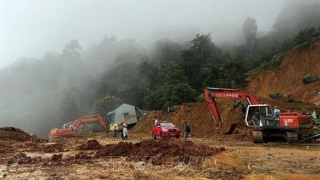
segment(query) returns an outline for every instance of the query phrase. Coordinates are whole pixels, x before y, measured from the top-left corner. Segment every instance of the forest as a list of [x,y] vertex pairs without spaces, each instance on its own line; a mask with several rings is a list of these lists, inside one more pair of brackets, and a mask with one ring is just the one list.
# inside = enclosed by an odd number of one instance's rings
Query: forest
[[283,9],[276,19],[271,31],[263,34],[259,32],[255,17],[248,17],[244,19],[242,28],[243,40],[242,44],[218,43],[213,42],[210,32],[206,34],[195,34],[193,38],[186,41],[177,42],[170,39],[159,39],[153,42],[153,46],[147,48],[134,39],[125,39],[119,40],[114,36],[105,36],[99,44],[84,50],[76,38],[67,42],[60,52],[50,51],[45,54],[42,59],[22,57],[15,63],[6,68],[0,70],[0,126],[14,126],[37,135],[46,137],[51,128],[59,127],[64,123],[69,122],[81,116],[99,113],[106,118],[108,113],[123,103],[130,104],[146,110],[171,110],[183,103],[192,103],[203,100],[203,89],[208,86],[212,87],[239,88],[245,87],[247,80],[256,72],[267,69],[275,69],[281,62],[282,56],[293,49],[320,37],[320,24],[319,1],[301,6],[288,6]]

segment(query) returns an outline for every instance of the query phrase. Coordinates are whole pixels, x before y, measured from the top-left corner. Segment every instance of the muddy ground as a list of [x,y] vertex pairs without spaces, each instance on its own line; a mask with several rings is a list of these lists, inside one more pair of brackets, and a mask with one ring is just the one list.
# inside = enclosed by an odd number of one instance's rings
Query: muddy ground
[[248,141],[213,141],[206,138],[193,138],[189,140],[179,139],[169,139],[153,140],[146,134],[131,133],[127,142],[119,139],[112,141],[111,134],[92,134],[81,137],[52,139],[48,141],[31,136],[18,129],[0,129],[4,138],[0,138],[0,179],[42,179],[46,180],[63,179],[67,180],[78,179],[162,179],[228,179],[320,179],[320,144],[292,144],[280,143],[254,144]]

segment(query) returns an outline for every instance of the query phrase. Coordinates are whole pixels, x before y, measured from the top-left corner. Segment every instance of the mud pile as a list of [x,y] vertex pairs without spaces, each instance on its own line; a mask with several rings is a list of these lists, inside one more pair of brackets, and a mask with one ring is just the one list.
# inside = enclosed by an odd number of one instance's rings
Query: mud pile
[[[233,108],[233,100],[225,99],[217,99],[216,103],[222,120],[223,124],[219,126],[216,125],[211,115],[208,107],[206,102],[198,102],[194,104],[184,104],[180,106],[178,110],[172,113],[168,113],[163,111],[153,111],[142,117],[138,123],[131,130],[131,132],[139,132],[151,135],[151,128],[153,124],[153,118],[157,118],[161,122],[166,121],[171,122],[178,127],[181,131],[181,138],[183,135],[183,124],[185,121],[188,122],[191,128],[191,138],[195,137],[198,138],[208,138],[214,140],[221,141],[225,140],[232,141],[251,141],[252,135],[246,130],[244,123],[244,115],[242,111],[237,108]],[[234,131],[232,135],[226,135],[222,133],[234,122],[238,123],[236,130]]]
[[57,144],[52,144],[43,146],[38,148],[40,150],[41,150],[46,153],[61,152],[66,151],[64,150],[65,146],[64,144],[56,143]]
[[6,163],[11,164],[15,163],[22,164],[34,164],[38,162],[41,162],[42,160],[43,159],[39,156],[40,157],[30,157],[28,156],[24,153],[20,153],[16,155]]
[[82,150],[94,150],[101,149],[103,146],[99,144],[99,143],[98,141],[94,139],[95,140],[88,140],[86,144],[84,144],[77,146],[77,149]]
[[25,132],[20,129],[12,127],[1,127],[0,130],[0,140],[7,141],[27,141],[32,140],[32,136]]
[[160,165],[166,162],[171,161],[182,161],[185,163],[189,163],[191,157],[203,157],[212,156],[222,152],[226,149],[223,147],[219,148],[215,148],[200,144],[195,144],[191,141],[187,141],[181,140],[164,138],[159,140],[148,140],[142,141],[138,143],[126,142],[121,142],[117,144],[107,144],[103,149],[96,152],[95,157],[123,156],[127,156],[131,160],[146,160],[150,161],[154,165]]

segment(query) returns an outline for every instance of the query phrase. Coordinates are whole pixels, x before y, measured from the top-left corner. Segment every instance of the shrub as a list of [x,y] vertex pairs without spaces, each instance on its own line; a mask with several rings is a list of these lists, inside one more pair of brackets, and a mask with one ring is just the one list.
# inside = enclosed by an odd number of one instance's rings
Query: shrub
[[282,94],[278,92],[274,92],[276,93],[270,93],[268,94],[270,98],[278,100],[283,100],[283,98],[284,98]]
[[304,77],[303,76],[302,82],[305,84],[311,83],[319,80],[319,77],[309,74],[307,75]]
[[291,103],[297,102],[291,97],[293,96],[289,96],[287,97],[286,98],[286,102]]
[[280,100],[284,101],[288,103],[301,103],[304,101],[298,101],[294,100],[294,99],[291,95],[287,96],[283,96],[281,93],[277,92],[273,93],[270,93],[268,94],[270,98],[278,100]]

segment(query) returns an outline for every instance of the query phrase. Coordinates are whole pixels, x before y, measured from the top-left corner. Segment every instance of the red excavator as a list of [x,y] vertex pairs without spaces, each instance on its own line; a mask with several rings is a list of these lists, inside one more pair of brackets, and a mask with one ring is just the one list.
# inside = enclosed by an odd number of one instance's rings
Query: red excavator
[[108,127],[105,122],[103,118],[100,114],[96,114],[96,115],[87,116],[79,118],[69,123],[65,124],[64,124],[62,129],[53,129],[50,131],[49,138],[58,137],[71,136],[75,136],[86,131],[86,128],[88,124],[96,122],[99,122],[107,132],[108,131]]
[[[310,115],[308,115],[298,112],[283,112],[279,117],[275,116],[272,110],[270,105],[266,104],[261,104],[257,97],[247,92],[236,89],[218,88],[206,87],[204,91],[205,98],[211,113],[216,125],[219,125],[223,123],[220,117],[215,100],[215,98],[220,98],[237,99],[245,101],[249,103],[249,104],[246,108],[244,123],[253,133],[253,139],[254,143],[260,143],[264,142],[264,139],[271,138],[280,138],[278,137],[284,138],[289,142],[298,142],[306,136],[311,135],[313,127],[313,123]],[[230,135],[238,123],[232,123],[228,131],[225,133]]]

